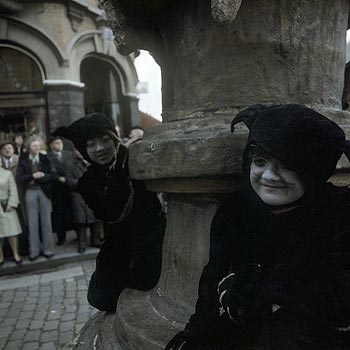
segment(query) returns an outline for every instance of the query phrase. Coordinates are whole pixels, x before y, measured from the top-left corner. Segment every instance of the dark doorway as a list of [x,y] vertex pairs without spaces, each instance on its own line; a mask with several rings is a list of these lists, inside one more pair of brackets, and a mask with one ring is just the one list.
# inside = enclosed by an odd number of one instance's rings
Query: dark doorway
[[84,59],[81,65],[81,81],[84,82],[86,87],[85,92],[85,113],[102,112],[113,119],[115,123],[123,127],[121,100],[121,88],[119,78],[113,66],[107,62],[93,57],[89,57]]

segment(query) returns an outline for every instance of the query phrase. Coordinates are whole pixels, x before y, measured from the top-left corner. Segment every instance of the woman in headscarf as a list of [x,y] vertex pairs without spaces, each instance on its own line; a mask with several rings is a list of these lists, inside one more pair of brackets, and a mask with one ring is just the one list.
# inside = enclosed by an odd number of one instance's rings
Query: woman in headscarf
[[167,349],[202,350],[234,349],[291,350],[350,349],[350,198],[348,189],[336,187],[327,181],[332,175],[343,152],[349,157],[349,145],[341,128],[329,119],[306,107],[298,105],[280,105],[268,107],[257,105],[240,112],[232,122],[232,132],[237,123],[244,122],[250,130],[247,145],[243,154],[243,176],[241,190],[227,199],[216,213],[211,226],[210,257],[201,277],[196,311],[187,324],[185,330],[176,335],[168,344]]
[[92,210],[97,218],[105,223],[105,241],[102,246],[96,262],[96,269],[90,280],[88,295],[88,301],[95,307],[104,311],[115,312],[118,298],[122,290],[126,288],[133,288],[141,290],[151,289],[158,281],[160,274],[162,245],[165,227],[160,204],[155,193],[147,191],[143,182],[132,179],[129,174],[127,149],[123,146],[117,135],[113,121],[102,113],[93,113],[78,120],[67,127],[61,127],[54,132],[53,136],[61,136],[71,140],[82,155],[91,165],[80,179],[78,185],[78,189],[85,201]]

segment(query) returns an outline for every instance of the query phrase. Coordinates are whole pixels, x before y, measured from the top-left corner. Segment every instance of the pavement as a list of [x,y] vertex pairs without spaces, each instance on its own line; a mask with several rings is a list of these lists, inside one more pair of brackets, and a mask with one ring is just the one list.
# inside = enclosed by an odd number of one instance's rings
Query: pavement
[[41,256],[33,262],[29,261],[28,257],[22,257],[23,264],[19,266],[14,263],[10,258],[6,259],[5,264],[0,267],[0,276],[25,273],[42,271],[49,270],[53,269],[61,265],[69,263],[74,262],[92,259],[95,259],[100,249],[87,246],[85,253],[81,254],[77,253],[77,248],[76,235],[75,231],[67,231],[66,243],[62,246],[55,246],[55,255],[50,259],[46,259],[45,257]]
[[83,261],[65,264],[59,266],[49,272],[29,273],[20,275],[0,277],[0,349],[5,350],[64,350],[69,349],[69,345],[89,318],[98,311],[89,305],[86,298],[89,279],[94,269],[95,263],[94,258]]
[[67,235],[67,240],[65,246],[56,246],[54,258],[48,259],[41,257],[33,262],[29,261],[28,257],[22,257],[23,263],[20,267],[8,258],[0,268],[0,350],[64,350],[69,349],[69,345],[89,318],[95,314],[97,310],[88,305],[87,298],[87,291],[89,279],[95,267],[95,259],[100,249],[88,247],[84,254],[78,254],[77,249],[76,235],[74,231],[69,231]]

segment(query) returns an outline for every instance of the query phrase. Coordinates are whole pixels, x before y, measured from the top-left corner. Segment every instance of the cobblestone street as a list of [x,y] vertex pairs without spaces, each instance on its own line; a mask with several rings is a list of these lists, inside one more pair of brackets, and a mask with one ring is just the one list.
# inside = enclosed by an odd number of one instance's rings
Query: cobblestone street
[[95,309],[88,305],[86,298],[88,282],[94,268],[94,259],[66,265],[53,271],[43,273],[1,277],[0,282],[0,350],[48,350],[69,349],[68,345],[78,333],[90,316],[96,313]]

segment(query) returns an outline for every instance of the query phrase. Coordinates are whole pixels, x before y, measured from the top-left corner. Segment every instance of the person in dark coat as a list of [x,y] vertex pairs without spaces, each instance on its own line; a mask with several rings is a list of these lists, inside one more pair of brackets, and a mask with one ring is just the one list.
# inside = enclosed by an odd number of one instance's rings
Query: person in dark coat
[[103,311],[115,312],[118,298],[122,290],[126,288],[133,288],[141,290],[148,290],[154,287],[160,277],[162,244],[165,228],[164,218],[161,214],[161,207],[156,194],[146,190],[144,183],[130,178],[128,166],[128,152],[118,138],[112,120],[101,113],[93,113],[78,120],[69,126],[60,128],[53,133],[54,136],[62,136],[71,140],[82,155],[91,165],[80,179],[78,185],[79,191],[88,205],[93,211],[97,219],[104,221],[105,225],[105,241],[102,246],[96,262],[96,269],[90,280],[88,295],[88,300],[91,305]]
[[52,194],[52,217],[53,231],[56,232],[58,240],[57,243],[58,246],[64,245],[66,238],[66,231],[72,228],[73,224],[72,211],[71,191],[67,183],[66,176],[66,172],[73,160],[73,156],[72,152],[65,150],[62,139],[59,137],[53,137],[49,139],[49,147],[48,156],[56,171],[58,178],[53,187]]
[[30,255],[29,259],[33,261],[39,257],[40,253],[39,224],[39,216],[43,241],[43,253],[46,258],[51,258],[54,253],[54,248],[51,218],[52,205],[51,204],[51,196],[54,183],[57,181],[58,177],[52,164],[47,156],[40,153],[44,141],[39,136],[31,136],[27,141],[27,145],[28,153],[21,154],[17,169],[17,180],[21,185],[25,195],[25,202],[27,214],[29,230],[29,241]]
[[78,236],[78,253],[85,253],[87,242],[87,228],[90,227],[90,236],[91,246],[96,247],[100,247],[101,245],[100,239],[101,223],[95,217],[92,211],[88,206],[81,195],[78,191],[78,182],[79,180],[87,170],[88,162],[84,159],[77,149],[74,150],[75,155],[74,160],[67,169],[66,174],[67,185],[71,190],[73,209],[74,222]]
[[341,350],[350,349],[350,197],[348,188],[337,187],[327,182],[343,152],[350,158],[349,143],[340,127],[319,113],[300,105],[280,105],[268,107],[257,105],[240,112],[232,122],[232,132],[236,123],[244,122],[250,130],[248,141],[243,156],[243,176],[241,190],[227,198],[216,213],[211,228],[209,261],[202,273],[196,310],[183,331],[179,333],[169,342],[166,349],[197,350],[239,349],[264,350]]
[[22,134],[18,134],[13,137],[14,153],[15,154],[19,156],[20,156],[28,151],[26,149],[24,146],[24,138]]

